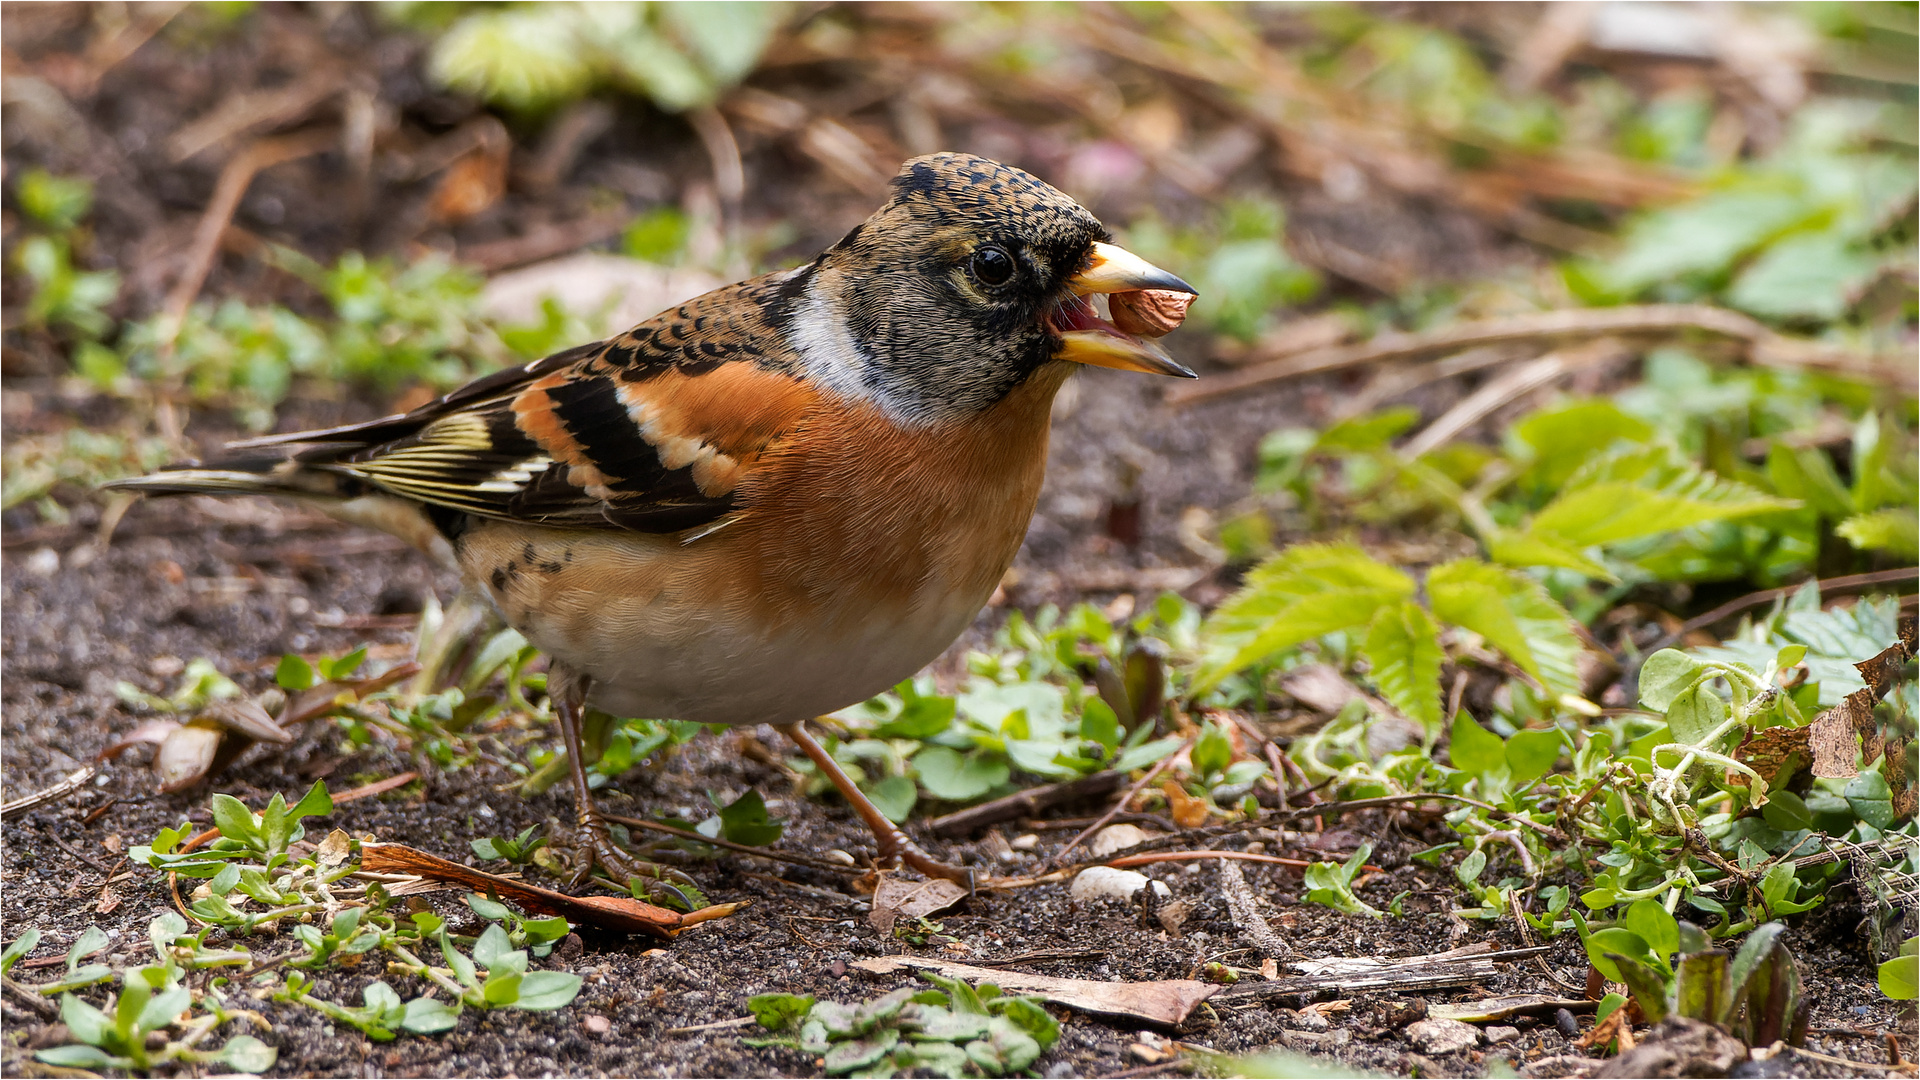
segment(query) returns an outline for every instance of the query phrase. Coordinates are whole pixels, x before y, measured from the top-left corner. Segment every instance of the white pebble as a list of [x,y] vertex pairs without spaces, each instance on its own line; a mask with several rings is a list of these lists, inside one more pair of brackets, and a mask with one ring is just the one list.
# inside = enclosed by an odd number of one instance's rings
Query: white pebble
[[1131,824],[1118,824],[1105,827],[1088,842],[1087,848],[1092,858],[1103,858],[1113,853],[1153,839],[1155,835]]
[[1135,871],[1095,866],[1082,871],[1075,877],[1070,887],[1070,898],[1077,903],[1084,903],[1105,899],[1129,901],[1142,889],[1151,884],[1160,897],[1170,896],[1170,889],[1162,882],[1154,881]]

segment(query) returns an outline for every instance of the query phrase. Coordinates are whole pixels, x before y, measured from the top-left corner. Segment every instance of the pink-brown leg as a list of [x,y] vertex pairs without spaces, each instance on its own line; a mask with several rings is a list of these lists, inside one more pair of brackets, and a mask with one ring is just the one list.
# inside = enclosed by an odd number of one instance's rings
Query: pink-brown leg
[[901,861],[930,877],[943,878],[972,888],[973,872],[969,869],[943,863],[935,859],[916,844],[895,824],[887,818],[857,786],[840,765],[804,728],[803,724],[780,725],[780,730],[796,743],[846,799],[876,838],[880,863],[885,864]]

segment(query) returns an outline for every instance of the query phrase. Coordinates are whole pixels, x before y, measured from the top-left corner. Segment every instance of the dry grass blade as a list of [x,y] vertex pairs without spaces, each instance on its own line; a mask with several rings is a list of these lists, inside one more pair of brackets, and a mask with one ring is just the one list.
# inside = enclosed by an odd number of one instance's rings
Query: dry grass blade
[[1630,352],[1620,341],[1609,337],[1546,355],[1492,380],[1458,403],[1403,445],[1400,450],[1407,458],[1418,458],[1446,444],[1498,409],[1583,368],[1625,359]]
[[1597,336],[1662,336],[1694,331],[1746,342],[1753,361],[1762,365],[1811,367],[1903,386],[1913,382],[1914,373],[1881,360],[1838,351],[1816,343],[1785,338],[1744,314],[1709,305],[1658,304],[1542,312],[1457,323],[1431,331],[1384,333],[1362,343],[1319,349],[1245,366],[1237,371],[1203,378],[1166,391],[1167,402],[1177,405],[1208,400],[1295,378],[1373,364],[1483,346],[1528,343]]

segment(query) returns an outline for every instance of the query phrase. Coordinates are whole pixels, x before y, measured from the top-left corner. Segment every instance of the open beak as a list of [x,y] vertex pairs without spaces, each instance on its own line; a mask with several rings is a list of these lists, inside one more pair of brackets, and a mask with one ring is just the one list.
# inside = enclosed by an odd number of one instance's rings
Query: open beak
[[1195,373],[1170,357],[1156,342],[1122,331],[1096,313],[1087,295],[1159,290],[1198,295],[1196,289],[1174,275],[1115,245],[1095,242],[1090,263],[1068,283],[1074,295],[1053,314],[1053,327],[1063,343],[1054,358],[1094,366],[1185,378],[1197,378]]

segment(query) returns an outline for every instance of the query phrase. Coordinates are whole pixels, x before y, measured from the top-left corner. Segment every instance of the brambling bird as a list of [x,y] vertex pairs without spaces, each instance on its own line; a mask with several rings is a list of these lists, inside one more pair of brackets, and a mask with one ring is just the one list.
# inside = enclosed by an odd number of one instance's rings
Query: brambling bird
[[1052,399],[1078,363],[1193,378],[1153,342],[1097,315],[1092,296],[1115,293],[1114,316],[1136,330],[1158,304],[1183,312],[1193,288],[1113,244],[1101,222],[1065,194],[1018,169],[977,157],[943,152],[905,162],[883,207],[809,264],[720,288],[617,336],[480,378],[403,416],[234,443],[222,460],[180,465],[114,486],[151,493],[266,494],[287,497],[399,535],[451,565],[550,661],[548,687],[566,748],[581,826],[595,859],[619,879],[636,870],[590,799],[579,732],[585,706],[620,715],[781,728],[837,787],[876,836],[881,859],[964,882],[969,872],[933,860],[877,809],[800,723],[867,699],[909,677],[941,654],[980,613],[1021,545],[1043,480]]

